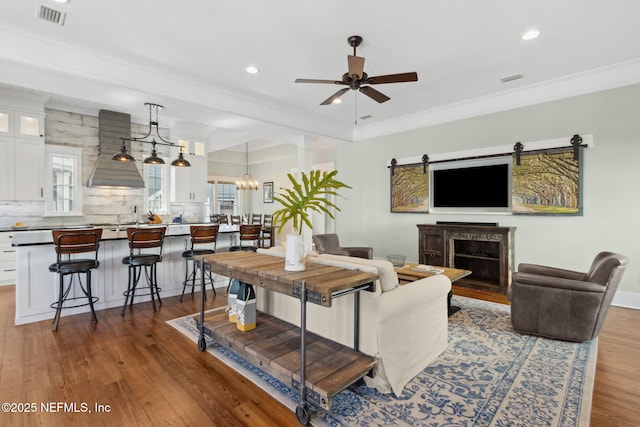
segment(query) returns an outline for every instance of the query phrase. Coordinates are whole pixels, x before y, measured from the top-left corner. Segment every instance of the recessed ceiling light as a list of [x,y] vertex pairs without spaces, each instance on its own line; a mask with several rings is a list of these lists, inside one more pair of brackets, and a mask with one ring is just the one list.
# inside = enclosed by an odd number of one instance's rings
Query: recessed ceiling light
[[57,3],[68,3],[71,1],[69,0],[51,0]]
[[521,36],[522,40],[528,41],[536,38],[540,35],[540,31],[533,29],[526,32]]
[[260,71],[258,67],[251,65],[249,66],[247,66],[245,70],[246,70],[247,73],[252,74],[256,74]]

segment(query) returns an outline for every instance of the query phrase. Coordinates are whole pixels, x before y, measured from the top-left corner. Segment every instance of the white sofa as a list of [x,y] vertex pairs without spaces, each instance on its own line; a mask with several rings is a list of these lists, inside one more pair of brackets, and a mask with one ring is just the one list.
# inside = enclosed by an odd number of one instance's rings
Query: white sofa
[[[365,377],[367,385],[385,393],[393,392],[399,397],[405,385],[444,351],[447,345],[447,295],[452,286],[450,280],[442,275],[429,277],[404,285],[398,285],[398,279],[391,263],[385,260],[373,260],[328,254],[314,255],[309,258],[311,262],[376,273],[379,275],[374,292],[360,291],[360,313],[359,346],[360,351],[376,358],[378,362],[373,378]],[[307,326],[308,330],[347,346],[353,347],[354,296],[350,295],[334,299],[330,308],[307,303]],[[294,324],[300,325],[300,301],[288,296],[257,288],[257,309]],[[284,248],[259,249],[260,253],[284,257]]]

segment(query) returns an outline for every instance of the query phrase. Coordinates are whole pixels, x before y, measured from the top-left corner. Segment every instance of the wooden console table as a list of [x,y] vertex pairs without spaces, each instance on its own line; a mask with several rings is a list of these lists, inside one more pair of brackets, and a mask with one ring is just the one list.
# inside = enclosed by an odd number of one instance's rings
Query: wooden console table
[[515,227],[503,227],[479,224],[418,224],[419,239],[418,258],[421,264],[444,266],[444,267],[471,270],[473,274],[457,283],[458,285],[489,290],[506,293],[510,285],[514,259],[513,243]]
[[[324,265],[307,263],[305,271],[293,272],[284,270],[284,258],[250,252],[239,251],[202,256],[198,260],[202,274],[201,279],[204,287],[204,272],[209,271],[287,295],[300,300],[301,314],[301,324],[299,328],[268,315],[260,313],[257,317],[258,326],[253,330],[242,332],[229,322],[226,313],[204,317],[204,292],[201,292],[200,333],[197,347],[203,352],[206,348],[205,334],[233,349],[238,354],[280,380],[289,383],[300,392],[300,402],[295,410],[300,424],[309,424],[308,400],[328,410],[332,396],[364,376],[375,367],[375,359],[358,351],[359,329],[359,292],[363,290],[373,290],[373,282],[378,278],[376,274]],[[306,331],[306,302],[331,307],[333,299],[354,293],[354,349],[349,348]],[[314,370],[307,376],[308,366]]]

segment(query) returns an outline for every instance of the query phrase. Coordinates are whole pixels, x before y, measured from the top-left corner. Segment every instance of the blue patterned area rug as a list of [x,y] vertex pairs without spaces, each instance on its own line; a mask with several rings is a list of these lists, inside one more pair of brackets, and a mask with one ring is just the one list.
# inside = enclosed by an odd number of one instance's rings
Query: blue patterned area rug
[[[518,334],[511,329],[509,307],[505,305],[454,296],[453,304],[463,309],[449,318],[449,343],[447,349],[434,362],[407,384],[401,397],[380,393],[361,384],[352,386],[335,396],[328,412],[311,405],[311,423],[316,426],[410,426],[453,427],[491,426],[495,427],[518,426],[528,427],[539,426],[567,427],[572,426],[589,426],[589,422],[597,349],[597,340],[579,344],[551,340]],[[208,340],[208,351],[293,410],[297,404],[298,392],[257,368],[227,349]],[[192,315],[168,322],[196,343],[199,334]]]

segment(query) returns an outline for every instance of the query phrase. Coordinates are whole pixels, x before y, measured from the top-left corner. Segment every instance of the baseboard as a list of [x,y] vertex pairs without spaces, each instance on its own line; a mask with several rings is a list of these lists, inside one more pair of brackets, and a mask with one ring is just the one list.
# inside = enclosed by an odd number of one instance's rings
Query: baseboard
[[617,291],[612,301],[612,305],[627,308],[636,309],[640,310],[640,293],[629,292]]

